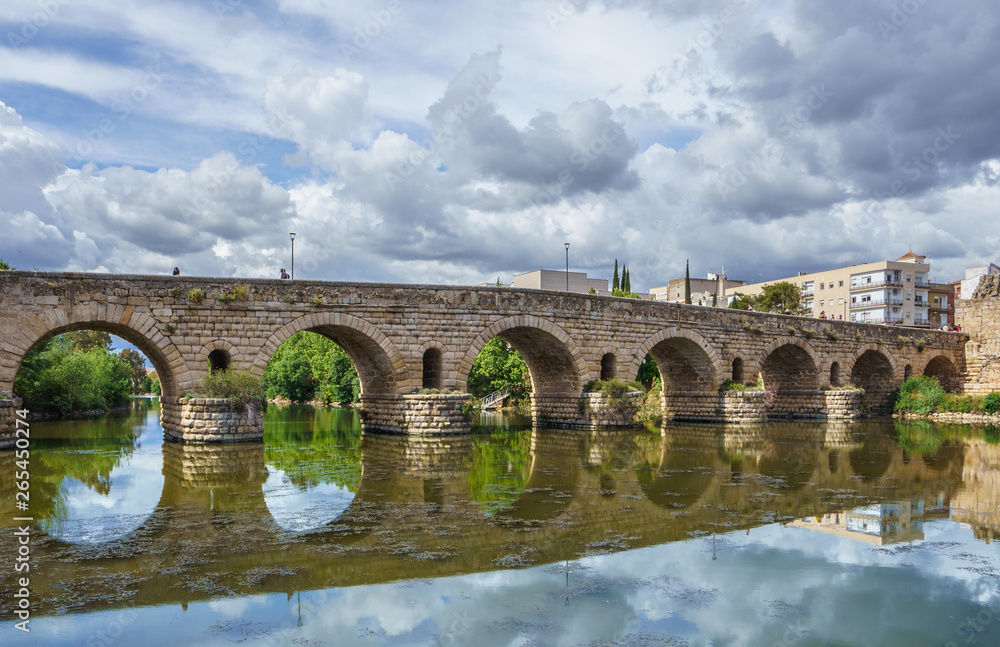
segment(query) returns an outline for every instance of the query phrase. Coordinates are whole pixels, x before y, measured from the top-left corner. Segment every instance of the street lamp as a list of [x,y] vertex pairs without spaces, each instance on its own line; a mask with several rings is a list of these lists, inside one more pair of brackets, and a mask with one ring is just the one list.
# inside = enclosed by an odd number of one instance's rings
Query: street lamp
[[566,291],[569,292],[569,264],[568,255],[570,244],[569,242],[564,243],[566,254]]
[[294,279],[294,241],[296,237],[296,233],[290,233],[291,243],[291,278]]

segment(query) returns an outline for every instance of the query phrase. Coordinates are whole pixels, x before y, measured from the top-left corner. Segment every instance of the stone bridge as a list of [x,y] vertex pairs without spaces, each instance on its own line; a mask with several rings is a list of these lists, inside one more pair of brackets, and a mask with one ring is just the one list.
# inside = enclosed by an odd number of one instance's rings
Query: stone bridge
[[[352,359],[361,381],[362,418],[367,429],[400,432],[467,432],[471,423],[461,410],[467,399],[467,378],[474,359],[490,338],[502,337],[521,353],[531,373],[533,421],[549,426],[586,427],[598,424],[584,396],[587,382],[609,378],[634,379],[647,353],[657,362],[663,382],[663,407],[668,419],[711,420],[757,417],[765,408],[772,417],[850,417],[866,406],[877,407],[910,373],[936,375],[951,389],[958,389],[963,367],[963,334],[548,291],[491,287],[472,287],[0,271],[0,395],[12,392],[15,375],[28,350],[54,335],[83,328],[105,331],[131,342],[149,358],[161,379],[164,433],[176,440],[234,440],[191,429],[192,405],[183,395],[201,390],[201,378],[212,368],[233,367],[261,374],[274,351],[299,330],[319,333],[338,343]],[[767,403],[764,392],[720,393],[723,381],[754,382],[760,377],[774,401]]]
[[[474,443],[472,435],[364,435],[360,446],[361,476],[352,502],[310,530],[283,529],[262,486],[268,477],[264,444],[162,444],[164,486],[158,503],[128,533],[93,545],[33,532],[32,569],[45,575],[32,582],[40,614],[198,601],[219,596],[320,589],[445,576],[557,562],[590,554],[689,540],[695,536],[749,529],[777,521],[834,514],[875,501],[927,501],[927,517],[948,517],[948,505],[964,488],[966,444],[948,442],[932,457],[909,456],[885,429],[845,422],[787,423],[736,426],[672,425],[666,436],[623,430],[531,430],[528,478],[508,508],[493,516],[485,514],[472,493],[469,467]],[[15,554],[17,550],[10,516],[0,519],[0,553]],[[13,453],[0,454],[0,474],[15,474]],[[14,499],[14,480],[0,477],[0,496]],[[0,580],[0,595],[12,597],[14,580]],[[996,499],[991,483],[971,497]],[[885,537],[887,541],[906,541],[906,532]],[[61,480],[40,473],[57,487]]]

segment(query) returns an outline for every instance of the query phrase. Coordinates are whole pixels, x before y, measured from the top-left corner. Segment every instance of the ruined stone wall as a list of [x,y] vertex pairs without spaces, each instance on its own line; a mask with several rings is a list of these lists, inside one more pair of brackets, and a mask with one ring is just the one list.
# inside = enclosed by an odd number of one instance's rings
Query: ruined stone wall
[[955,322],[962,327],[962,332],[968,335],[968,340],[965,346],[965,370],[961,378],[963,392],[970,394],[983,395],[1000,390],[1000,275],[985,275],[981,280],[971,299],[956,299],[955,314]]

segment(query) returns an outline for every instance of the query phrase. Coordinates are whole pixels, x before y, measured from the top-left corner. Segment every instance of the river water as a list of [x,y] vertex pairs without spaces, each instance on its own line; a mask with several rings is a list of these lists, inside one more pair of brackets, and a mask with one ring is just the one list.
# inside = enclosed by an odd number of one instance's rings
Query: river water
[[[615,646],[636,645],[1000,645],[1000,549],[992,540],[1000,531],[1000,435],[995,428],[883,421],[779,423],[746,426],[674,425],[652,431],[576,431],[536,428],[505,417],[485,417],[471,436],[423,438],[363,434],[352,410],[270,407],[263,445],[198,446],[163,443],[156,400],[139,400],[129,414],[83,421],[31,423],[30,510],[15,513],[14,454],[0,453],[0,494],[5,502],[0,534],[3,569],[0,645],[329,645]],[[31,514],[30,634],[15,629],[17,515]]]

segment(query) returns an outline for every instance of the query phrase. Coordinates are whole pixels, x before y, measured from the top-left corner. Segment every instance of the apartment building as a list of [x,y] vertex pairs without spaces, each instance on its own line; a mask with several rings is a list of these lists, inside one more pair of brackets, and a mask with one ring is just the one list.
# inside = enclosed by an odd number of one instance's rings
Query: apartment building
[[892,261],[883,261],[850,266],[816,273],[801,273],[796,276],[726,290],[727,304],[737,292],[747,296],[761,294],[765,285],[786,281],[801,287],[803,307],[813,316],[869,323],[883,323],[913,326],[930,326],[929,264],[924,256],[910,252]]
[[[729,280],[724,273],[708,273],[706,279],[691,278],[691,296],[693,305],[700,305],[711,306],[715,297],[718,305],[725,306],[727,301],[724,297],[726,290],[747,285],[747,281]],[[655,301],[668,301],[678,303],[685,303],[685,278],[670,280],[667,286],[653,288],[648,291]]]
[[931,282],[929,286],[929,312],[930,328],[950,327],[954,325],[955,300],[954,283],[935,283]]

